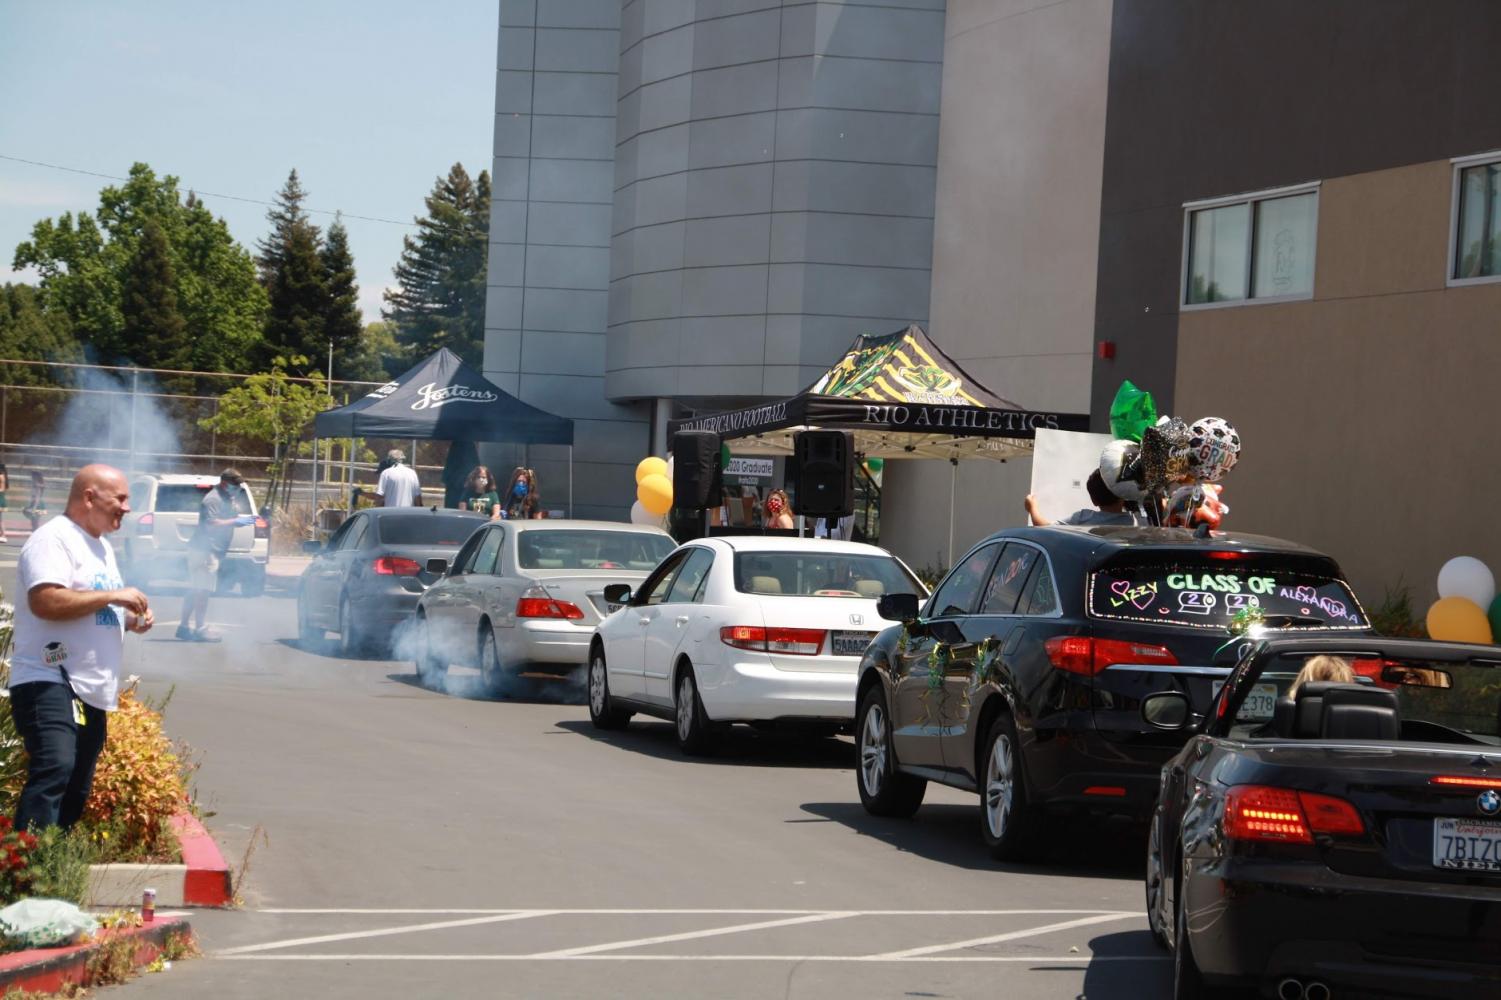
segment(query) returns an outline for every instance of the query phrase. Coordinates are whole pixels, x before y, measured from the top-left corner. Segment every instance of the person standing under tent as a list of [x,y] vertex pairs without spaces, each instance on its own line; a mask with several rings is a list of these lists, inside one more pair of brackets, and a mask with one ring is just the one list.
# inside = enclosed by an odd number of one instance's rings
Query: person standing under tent
[[380,473],[375,492],[385,507],[399,507],[420,506],[422,502],[421,485],[416,471],[406,464],[406,455],[401,449],[391,449],[387,456],[393,464]]
[[458,509],[475,511],[485,514],[493,519],[498,519],[501,514],[501,500],[495,480],[488,468],[482,465],[476,467],[471,473],[466,482],[462,497],[458,502]]

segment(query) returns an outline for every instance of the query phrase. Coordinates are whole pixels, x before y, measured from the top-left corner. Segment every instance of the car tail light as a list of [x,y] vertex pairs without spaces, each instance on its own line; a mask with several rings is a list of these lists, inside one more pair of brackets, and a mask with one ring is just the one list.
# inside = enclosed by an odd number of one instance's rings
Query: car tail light
[[823,645],[827,630],[817,629],[747,626],[725,626],[720,629],[721,641],[726,645],[749,650],[799,655],[818,655]]
[[270,525],[265,517],[257,516],[254,522],[254,537],[257,539],[269,539],[270,533]]
[[1233,561],[1248,559],[1248,553],[1238,551],[1222,550],[1213,550],[1203,553],[1206,557],[1212,560],[1227,561]]
[[1432,784],[1449,787],[1487,789],[1501,789],[1501,776],[1490,777],[1474,776],[1459,776],[1441,775],[1430,778]]
[[522,597],[517,601],[516,614],[518,618],[540,618],[577,620],[584,617],[582,610],[573,603],[545,597]]
[[401,557],[383,556],[374,560],[373,567],[374,572],[379,575],[416,576],[421,572],[421,565],[414,560]]
[[1267,786],[1243,785],[1231,788],[1227,796],[1223,827],[1226,837],[1239,840],[1311,844],[1313,833],[1350,836],[1364,834],[1364,825],[1355,807],[1346,800],[1320,794]]
[[136,526],[136,533],[142,536],[154,534],[154,513],[144,513],[138,520]]
[[1082,636],[1059,636],[1047,640],[1044,645],[1052,665],[1058,669],[1086,676],[1094,676],[1112,664],[1149,664],[1178,665],[1176,655],[1164,646],[1118,640],[1098,639]]

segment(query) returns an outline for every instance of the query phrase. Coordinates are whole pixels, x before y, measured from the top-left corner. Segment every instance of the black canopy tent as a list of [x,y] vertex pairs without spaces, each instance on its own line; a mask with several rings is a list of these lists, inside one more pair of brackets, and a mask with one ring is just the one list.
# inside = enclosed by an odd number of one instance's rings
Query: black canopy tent
[[314,422],[314,438],[368,437],[477,443],[482,442],[565,445],[569,448],[568,509],[572,515],[572,451],[574,439],[574,421],[545,412],[506,393],[471,368],[447,348],[442,348],[394,380],[350,404],[318,414]]
[[[794,433],[807,429],[836,429],[853,431],[855,453],[860,457],[948,459],[956,466],[959,459],[981,458],[1000,459],[1030,456],[1037,429],[1088,431],[1089,415],[1024,409],[986,387],[934,344],[922,328],[914,324],[888,335],[858,337],[841,358],[805,390],[784,399],[720,413],[669,421],[668,434],[681,430],[709,430],[735,442],[733,449],[740,454],[792,455]],[[951,473],[949,558],[952,562],[953,505],[956,486]]]
[[985,387],[935,345],[919,326],[914,325],[885,336],[860,335],[840,360],[805,390],[784,399],[710,415],[698,415],[669,422],[668,431],[708,429],[736,442],[735,451],[747,454],[792,454],[792,434],[805,428],[846,429],[854,432],[856,452],[865,458],[1007,458],[1029,455],[1036,429],[1088,430],[1089,415],[1027,410]]

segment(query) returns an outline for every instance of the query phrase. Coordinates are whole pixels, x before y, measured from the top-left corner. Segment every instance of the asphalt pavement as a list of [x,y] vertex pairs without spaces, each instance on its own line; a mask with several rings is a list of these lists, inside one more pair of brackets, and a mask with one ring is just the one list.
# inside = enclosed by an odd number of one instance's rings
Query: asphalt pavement
[[[128,638],[126,673],[139,673],[149,694],[172,693],[165,724],[200,760],[195,789],[231,864],[244,867],[241,910],[193,913],[205,956],[100,995],[179,997],[886,997],[1145,998],[1170,995],[1170,963],[1150,942],[1142,907],[1143,838],[1138,830],[1111,823],[1076,823],[1061,831],[1043,862],[1026,868],[997,865],[979,846],[977,798],[935,786],[912,821],[869,818],[858,804],[850,739],[807,739],[735,730],[717,757],[694,761],[679,755],[669,724],[637,718],[624,733],[593,731],[579,686],[534,680],[506,700],[478,698],[475,678],[455,670],[451,691],[425,690],[407,662],[337,659],[331,647],[299,648],[293,594],[273,588],[263,598],[215,598],[209,618],[228,637],[220,646],[175,641],[181,591],[161,585],[149,590],[159,624],[150,636]],[[0,586],[13,597],[16,549],[0,549]]]

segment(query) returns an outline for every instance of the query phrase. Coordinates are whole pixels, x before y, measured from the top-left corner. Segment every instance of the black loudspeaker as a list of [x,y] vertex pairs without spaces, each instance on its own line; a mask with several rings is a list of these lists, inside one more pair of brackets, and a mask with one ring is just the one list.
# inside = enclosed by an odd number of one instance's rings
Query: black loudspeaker
[[673,506],[677,508],[702,509],[717,506],[721,503],[721,472],[719,464],[720,438],[714,431],[686,430],[673,433],[671,448],[674,458],[673,481]]
[[803,431],[795,435],[796,483],[795,513],[815,517],[843,517],[854,513],[854,460],[853,437],[851,431]]

